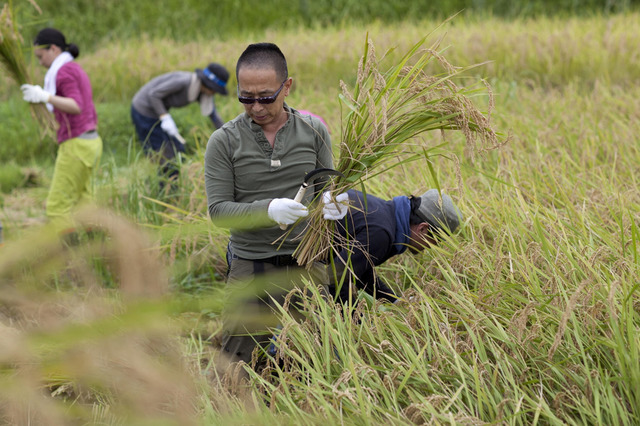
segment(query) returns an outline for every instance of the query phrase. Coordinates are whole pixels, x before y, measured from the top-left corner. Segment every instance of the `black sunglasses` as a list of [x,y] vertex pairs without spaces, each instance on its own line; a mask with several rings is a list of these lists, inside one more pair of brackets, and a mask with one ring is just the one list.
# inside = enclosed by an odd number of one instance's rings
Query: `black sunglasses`
[[260,104],[269,104],[274,103],[279,94],[283,88],[287,80],[286,78],[282,83],[280,87],[272,96],[260,97],[259,98],[245,97],[239,95],[239,87],[237,88],[238,94],[238,99],[240,103],[247,104],[252,104],[257,101]]

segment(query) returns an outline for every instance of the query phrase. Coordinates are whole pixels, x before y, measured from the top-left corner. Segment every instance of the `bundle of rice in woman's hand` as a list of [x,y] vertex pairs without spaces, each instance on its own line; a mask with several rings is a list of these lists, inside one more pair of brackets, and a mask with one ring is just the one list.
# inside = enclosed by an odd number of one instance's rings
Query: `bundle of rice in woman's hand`
[[[32,81],[29,75],[26,64],[23,45],[23,40],[18,30],[18,26],[10,3],[5,3],[0,14],[0,61],[11,78],[16,82],[18,86]],[[47,109],[45,104],[30,104],[31,112],[41,128],[43,134],[54,134],[57,126],[54,116]],[[30,3],[40,11],[36,4],[31,1]]]
[[[460,130],[466,138],[466,154],[472,158],[479,151],[495,148],[500,145],[498,138],[489,121],[489,113],[485,116],[472,103],[467,96],[477,92],[477,88],[460,88],[453,82],[454,78],[470,68],[457,68],[448,63],[438,51],[439,41],[429,48],[424,48],[426,36],[408,51],[398,64],[383,73],[379,71],[372,43],[367,39],[363,56],[359,64],[357,79],[354,91],[350,93],[345,83],[341,82],[342,91],[341,100],[350,109],[342,126],[343,131],[337,168],[345,176],[336,179],[333,193],[340,194],[352,187],[361,185],[364,180],[381,173],[396,165],[420,159],[428,161],[428,152],[435,147],[424,146],[419,150],[415,149],[416,144],[424,144],[415,138],[428,130]],[[321,206],[311,211],[308,229],[295,254],[299,264],[306,265],[315,260],[327,258],[332,242],[331,222],[323,220]],[[439,75],[429,75],[423,70],[435,60],[446,71]],[[386,160],[392,157],[401,159],[393,164]]]

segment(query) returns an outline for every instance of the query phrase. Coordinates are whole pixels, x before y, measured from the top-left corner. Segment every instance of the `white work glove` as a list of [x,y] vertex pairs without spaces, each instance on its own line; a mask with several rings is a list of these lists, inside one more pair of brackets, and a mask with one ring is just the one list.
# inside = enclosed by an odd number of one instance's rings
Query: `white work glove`
[[277,223],[283,225],[289,225],[295,223],[300,218],[308,216],[308,211],[307,207],[300,203],[288,198],[276,198],[271,201],[268,207],[268,216]]
[[171,136],[175,136],[179,135],[179,131],[176,124],[171,115],[167,113],[159,117],[161,121],[160,125],[163,131],[164,131]]
[[330,191],[324,191],[322,199],[324,204],[323,209],[324,219],[329,220],[339,220],[343,218],[347,213],[349,205],[349,197],[347,192],[343,193],[336,196],[334,201],[331,198]]
[[48,103],[52,93],[47,92],[41,87],[37,85],[24,84],[20,86],[23,93],[23,99],[28,102],[33,103]]
[[179,132],[179,131],[175,122],[169,113],[168,113],[160,116],[161,121],[160,125],[163,131],[164,131],[169,135],[175,138],[184,146],[186,142]]

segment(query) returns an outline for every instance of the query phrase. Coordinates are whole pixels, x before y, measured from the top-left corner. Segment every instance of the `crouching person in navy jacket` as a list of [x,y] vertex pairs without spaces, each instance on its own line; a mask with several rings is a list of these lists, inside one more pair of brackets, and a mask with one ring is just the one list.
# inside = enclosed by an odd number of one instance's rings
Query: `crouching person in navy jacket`
[[[335,274],[330,270],[331,282],[330,291],[337,301],[345,303],[355,299],[357,291],[361,289],[376,298],[395,302],[397,297],[393,290],[375,274],[375,267],[382,264],[389,259],[408,250],[413,253],[417,253],[430,246],[438,244],[441,233],[451,234],[457,229],[463,216],[449,196],[433,188],[418,197],[410,196],[397,196],[390,200],[386,200],[354,190],[347,191],[349,199],[349,207],[346,215],[336,214],[336,230],[341,250],[334,255]],[[331,204],[330,200],[324,199],[325,205]],[[341,200],[344,206],[346,200]],[[325,216],[328,220],[333,218]]]

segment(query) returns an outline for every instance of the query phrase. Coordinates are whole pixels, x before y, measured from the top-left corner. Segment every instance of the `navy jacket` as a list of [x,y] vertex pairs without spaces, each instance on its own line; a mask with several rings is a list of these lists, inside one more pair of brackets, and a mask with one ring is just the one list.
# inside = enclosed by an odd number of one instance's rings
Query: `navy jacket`
[[[331,277],[330,291],[339,300],[345,302],[349,300],[349,289],[346,278],[341,288],[337,291],[346,262],[350,262],[351,268],[356,276],[355,287],[363,290],[375,297],[385,299],[394,302],[397,298],[393,290],[377,277],[374,267],[382,264],[390,258],[398,254],[398,250],[394,246],[394,242],[396,231],[395,205],[393,200],[384,200],[369,194],[365,196],[361,191],[349,190],[350,208],[344,219],[336,222],[336,240],[343,247],[338,253],[334,253],[334,261],[337,271],[337,277]],[[349,258],[349,249],[353,250]],[[352,276],[348,272],[347,277]]]

